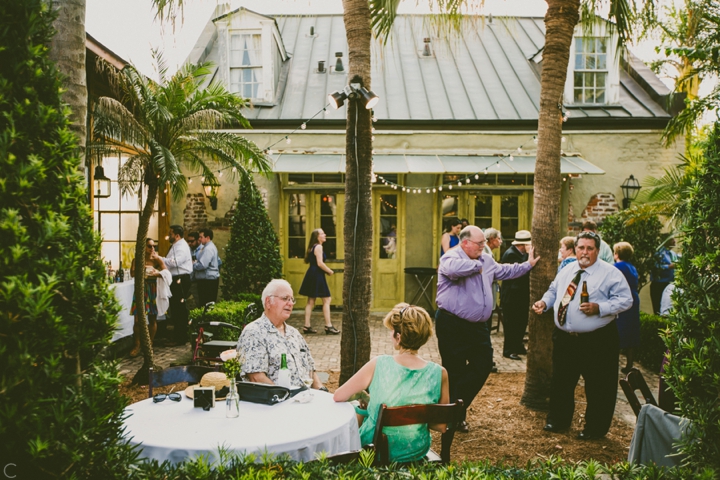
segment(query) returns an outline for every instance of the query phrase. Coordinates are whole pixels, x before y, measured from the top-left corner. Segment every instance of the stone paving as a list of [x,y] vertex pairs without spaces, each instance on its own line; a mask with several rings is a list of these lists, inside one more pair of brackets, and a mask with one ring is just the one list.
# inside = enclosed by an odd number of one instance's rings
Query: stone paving
[[[305,336],[315,361],[317,370],[326,374],[320,377],[324,380],[327,374],[340,371],[340,335],[325,335],[324,330],[324,322],[321,312],[314,312],[311,318],[311,324],[319,333]],[[382,323],[385,314],[373,313],[370,318],[371,346],[371,357],[384,354],[392,355],[393,351],[389,331]],[[526,357],[521,355],[521,360],[512,360],[502,356],[503,331],[494,330],[491,335],[494,352],[494,360],[498,369],[498,374],[509,372],[526,372]],[[156,363],[163,366],[182,364],[189,364],[192,357],[190,344],[170,347],[156,346],[155,351]],[[618,399],[615,415],[631,425],[635,425],[635,416],[618,384]],[[437,343],[437,339],[434,335],[418,352],[423,358],[441,364]],[[142,356],[134,358],[126,357],[120,362],[120,374],[127,376],[134,374],[142,364]],[[640,365],[636,365],[641,371],[652,392],[658,392],[659,376],[654,372],[649,372]],[[300,330],[304,323],[304,312],[296,309],[287,322]],[[333,325],[340,329],[342,324],[342,313],[332,312],[331,317]],[[620,365],[625,366],[625,358],[621,355]],[[622,377],[622,373],[618,372],[618,379]]]

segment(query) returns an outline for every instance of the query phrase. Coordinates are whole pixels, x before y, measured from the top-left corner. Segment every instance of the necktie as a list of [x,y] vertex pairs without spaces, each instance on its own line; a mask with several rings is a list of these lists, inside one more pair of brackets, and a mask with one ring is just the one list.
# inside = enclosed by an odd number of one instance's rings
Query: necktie
[[568,286],[565,294],[562,299],[561,304],[558,311],[558,322],[562,327],[566,322],[567,307],[574,297],[579,282],[582,274],[586,272],[583,270],[579,270],[573,279]]

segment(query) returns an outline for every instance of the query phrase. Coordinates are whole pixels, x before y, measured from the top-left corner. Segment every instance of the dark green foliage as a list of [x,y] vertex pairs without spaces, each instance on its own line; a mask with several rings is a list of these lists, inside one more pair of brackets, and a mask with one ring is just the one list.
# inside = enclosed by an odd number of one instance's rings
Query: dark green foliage
[[4,1],[0,5],[0,370],[0,440],[2,459],[17,465],[7,473],[23,478],[126,478],[135,454],[120,441],[121,414],[127,401],[117,391],[120,380],[116,366],[97,361],[99,351],[109,343],[119,307],[108,289],[100,253],[100,238],[95,234],[75,138],[68,128],[67,111],[59,99],[61,86],[55,66],[48,60],[48,47],[52,35],[50,2],[41,0]]
[[632,208],[626,209],[606,218],[599,227],[603,240],[612,248],[615,243],[623,241],[630,243],[635,251],[630,263],[637,269],[639,278],[638,290],[648,283],[650,275],[656,267],[654,256],[657,249],[664,239],[661,233],[662,225],[655,214],[650,211],[647,206],[633,206]]
[[225,249],[225,260],[222,273],[224,298],[237,300],[240,293],[260,294],[270,280],[282,277],[282,260],[279,250],[279,241],[264,204],[255,184],[250,178],[242,178],[240,183],[237,203],[231,229],[231,238]]
[[[244,317],[245,311],[252,302],[243,301],[239,302],[229,301],[224,301],[216,304],[214,308],[206,313],[203,318],[203,308],[194,309],[190,311],[190,320],[192,325],[190,333],[192,339],[190,344],[194,345],[194,341],[197,334],[197,330],[194,326],[200,321],[216,321],[228,323],[243,328],[246,323]],[[227,329],[218,329],[213,338],[216,340],[237,340],[239,335],[226,328]],[[257,319],[253,318],[250,321]]]
[[221,461],[214,464],[201,460],[172,465],[168,463],[160,464],[155,461],[141,465],[134,478],[169,478],[181,480],[228,480],[237,479],[250,480],[271,479],[324,480],[333,478],[346,479],[381,479],[385,480],[432,479],[457,480],[475,479],[482,480],[530,480],[610,478],[628,480],[684,480],[688,479],[713,480],[715,475],[711,470],[700,471],[688,468],[666,468],[653,465],[641,466],[618,463],[611,465],[603,465],[591,460],[571,464],[553,456],[544,461],[538,460],[520,466],[499,464],[494,466],[488,462],[464,462],[443,466],[436,463],[422,463],[406,466],[393,465],[385,467],[371,467],[372,458],[361,452],[361,458],[350,463],[334,465],[325,458],[307,463],[297,463],[282,457],[263,456],[258,463],[253,455],[242,458],[220,453]]
[[246,302],[253,303],[257,310],[258,314],[263,311],[263,307],[261,298],[261,294],[247,293],[241,293],[236,295],[236,300],[240,302]]
[[720,470],[720,380],[720,272],[720,124],[716,123],[706,145],[706,163],[700,169],[682,211],[685,222],[681,228],[684,254],[679,263],[675,278],[674,310],[669,317],[670,328],[665,340],[670,351],[669,364],[666,370],[667,382],[678,398],[678,405],[682,415],[694,423],[690,433],[682,442],[682,448],[692,465],[707,466]]
[[668,320],[664,317],[648,314],[644,312],[640,312],[640,323],[641,327],[640,336],[641,339],[639,347],[635,349],[635,359],[649,370],[659,373],[664,354],[667,349],[661,335],[661,331],[665,331],[668,326]]

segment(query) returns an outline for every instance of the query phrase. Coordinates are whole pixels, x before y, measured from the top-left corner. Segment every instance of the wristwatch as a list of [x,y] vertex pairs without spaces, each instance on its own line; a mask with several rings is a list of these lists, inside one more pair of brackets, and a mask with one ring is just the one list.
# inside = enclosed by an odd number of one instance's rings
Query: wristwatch
[[323,386],[318,389],[319,390],[326,392],[329,392],[326,386]]

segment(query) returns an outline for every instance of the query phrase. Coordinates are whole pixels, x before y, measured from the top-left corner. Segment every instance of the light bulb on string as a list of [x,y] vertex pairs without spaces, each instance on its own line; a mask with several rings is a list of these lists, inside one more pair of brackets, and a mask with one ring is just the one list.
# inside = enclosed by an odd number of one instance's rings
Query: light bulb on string
[[162,212],[161,215],[163,218],[166,214],[166,212]]
[[163,192],[164,193],[166,194],[168,191],[166,187]]
[[475,179],[478,180],[479,178],[479,176],[476,172],[475,177]]
[[191,177],[188,179],[188,184],[192,184],[193,180]]
[[512,155],[510,155],[509,158],[510,161],[514,161],[514,156]]
[[488,173],[488,172],[487,168],[485,168],[484,173],[486,176]]
[[440,185],[438,188],[439,191],[442,191],[443,189],[442,185],[441,187]]
[[286,144],[290,144],[291,143],[291,139],[287,136],[285,137],[286,141]]
[[205,180],[205,176],[201,176],[201,182],[204,182]]
[[427,193],[429,194],[430,193],[430,189],[427,189],[426,192]]
[[538,139],[537,136],[533,136],[533,141],[536,145],[538,143]]
[[233,172],[237,172],[237,167],[233,167],[232,170]]
[[458,187],[462,186],[462,182],[458,181]]
[[466,183],[469,184],[471,180],[469,179],[471,178],[466,178]]
[[304,124],[301,124],[301,129],[304,130],[305,130],[307,126],[306,123],[302,123]]
[[404,186],[402,190],[404,192],[406,192],[406,188]]
[[218,171],[218,178],[221,178],[223,174],[223,173],[222,171]]
[[517,153],[519,154],[522,153],[522,147],[518,147],[517,149]]
[[433,188],[432,191],[434,193],[438,192],[437,191],[436,188]]
[[449,190],[452,190],[453,186],[451,185],[448,186]]
[[566,137],[562,136],[564,137],[561,137],[561,142],[564,142],[562,143],[566,142]]
[[496,165],[499,170],[500,168],[501,167],[499,162],[497,162]]

